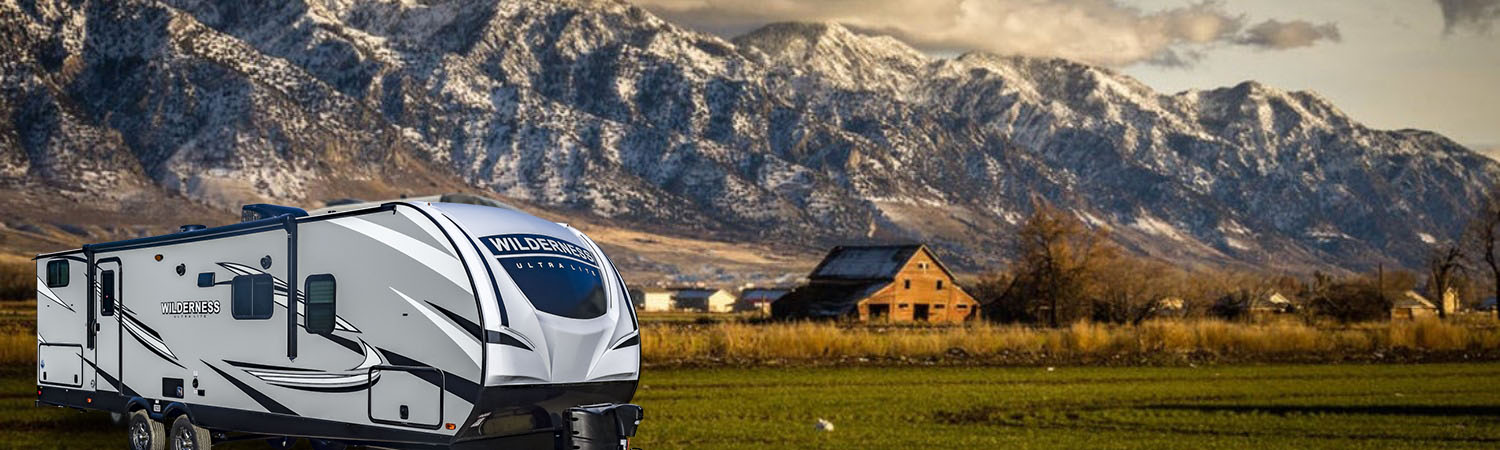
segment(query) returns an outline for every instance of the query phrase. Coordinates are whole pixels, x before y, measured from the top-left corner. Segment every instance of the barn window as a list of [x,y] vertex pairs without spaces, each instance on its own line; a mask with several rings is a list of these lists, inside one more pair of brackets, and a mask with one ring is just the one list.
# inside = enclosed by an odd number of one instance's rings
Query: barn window
[[937,280],[936,283],[936,289],[939,290],[943,290],[944,288],[944,281],[942,280]]
[[905,309],[909,307],[909,305],[907,304],[900,304],[897,306],[901,309]]
[[264,320],[272,317],[273,301],[273,278],[270,274],[260,274],[236,276],[231,281],[231,311],[234,319],[243,320]]
[[946,304],[934,304],[933,307],[935,309],[945,309]]
[[50,288],[64,287],[69,284],[69,264],[67,260],[57,259],[48,262],[46,267],[47,285]]
[[959,309],[967,309],[968,307],[968,305],[964,304],[963,304],[956,305],[956,308]]
[[910,289],[911,287],[911,281],[910,279],[906,279],[905,281],[904,279],[904,288],[906,289]]
[[328,334],[334,331],[336,312],[336,280],[331,274],[319,274],[308,277],[305,283],[306,303],[306,328],[309,333]]

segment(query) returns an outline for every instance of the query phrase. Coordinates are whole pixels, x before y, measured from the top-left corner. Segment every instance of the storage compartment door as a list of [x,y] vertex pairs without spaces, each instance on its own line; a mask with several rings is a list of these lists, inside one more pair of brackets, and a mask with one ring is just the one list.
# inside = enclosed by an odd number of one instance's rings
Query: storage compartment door
[[38,345],[38,382],[42,384],[71,387],[81,387],[83,370],[82,346],[77,344],[53,344],[43,343]]
[[437,429],[442,422],[443,374],[437,369],[428,367],[376,366],[370,370],[371,384],[369,391],[369,419],[374,422],[430,429]]

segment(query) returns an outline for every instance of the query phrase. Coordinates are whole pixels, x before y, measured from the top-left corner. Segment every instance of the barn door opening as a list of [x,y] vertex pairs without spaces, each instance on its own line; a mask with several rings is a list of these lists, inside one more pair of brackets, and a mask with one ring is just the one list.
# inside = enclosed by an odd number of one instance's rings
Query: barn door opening
[[872,304],[868,306],[869,310],[868,318],[872,321],[882,321],[888,319],[890,311],[890,304]]
[[929,320],[929,304],[915,304],[913,311],[913,321],[920,321],[924,322]]

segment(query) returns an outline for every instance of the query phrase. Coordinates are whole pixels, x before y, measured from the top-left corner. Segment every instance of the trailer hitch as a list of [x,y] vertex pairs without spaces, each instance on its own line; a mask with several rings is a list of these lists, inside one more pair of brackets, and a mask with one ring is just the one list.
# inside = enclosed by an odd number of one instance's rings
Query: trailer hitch
[[569,450],[627,450],[629,438],[634,436],[643,417],[643,410],[640,406],[632,404],[599,404],[579,406],[568,409],[562,448]]

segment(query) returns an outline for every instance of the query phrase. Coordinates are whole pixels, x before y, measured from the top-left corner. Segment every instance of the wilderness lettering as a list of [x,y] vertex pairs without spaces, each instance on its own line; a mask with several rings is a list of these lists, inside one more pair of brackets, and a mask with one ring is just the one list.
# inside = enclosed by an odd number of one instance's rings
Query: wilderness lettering
[[482,239],[493,253],[500,256],[519,254],[552,253],[579,259],[591,263],[596,263],[596,257],[592,252],[574,244],[539,235],[518,235],[490,236]]

